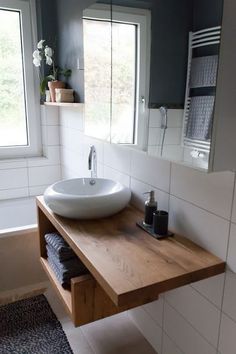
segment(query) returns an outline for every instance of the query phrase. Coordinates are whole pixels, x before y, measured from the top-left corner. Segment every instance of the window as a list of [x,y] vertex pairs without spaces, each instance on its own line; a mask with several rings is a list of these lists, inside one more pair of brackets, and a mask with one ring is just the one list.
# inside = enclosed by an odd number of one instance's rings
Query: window
[[85,132],[93,136],[116,143],[123,144],[133,144],[143,149],[145,143],[148,111],[145,102],[149,89],[149,57],[150,53],[149,32],[150,16],[149,11],[141,9],[128,8],[116,6],[112,6],[112,21],[107,12],[106,16],[104,9],[99,11],[99,5],[95,5],[97,7],[86,10],[83,21],[84,35],[85,92],[86,105],[85,106],[85,115],[86,121]]
[[39,151],[39,141],[38,136],[39,126],[37,125],[36,106],[32,59],[32,34],[30,10],[29,2],[16,0],[0,0],[0,158],[17,157],[29,155],[36,155]]

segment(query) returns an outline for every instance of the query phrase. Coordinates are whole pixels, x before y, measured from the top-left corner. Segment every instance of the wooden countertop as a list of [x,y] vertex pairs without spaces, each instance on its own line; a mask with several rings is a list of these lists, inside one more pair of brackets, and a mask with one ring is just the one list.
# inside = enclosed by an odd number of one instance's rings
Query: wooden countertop
[[136,222],[142,220],[143,214],[132,207],[128,207],[120,213],[106,219],[94,220],[73,220],[57,216],[45,205],[43,197],[37,197],[38,206],[70,245],[100,285],[110,297],[116,305],[122,306],[136,299],[150,295],[154,293],[158,294],[178,287],[222,273],[225,269],[225,262],[184,237],[178,235],[158,241],[136,226]]

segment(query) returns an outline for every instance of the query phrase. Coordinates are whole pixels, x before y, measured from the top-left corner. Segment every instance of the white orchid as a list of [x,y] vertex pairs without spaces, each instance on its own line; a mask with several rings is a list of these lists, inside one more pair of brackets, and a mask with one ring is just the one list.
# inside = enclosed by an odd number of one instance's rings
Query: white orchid
[[41,65],[41,60],[37,59],[39,58],[35,58],[33,59],[33,63],[36,67],[40,67]]
[[46,46],[44,51],[45,55],[45,56],[52,57],[53,56],[53,52],[52,48],[51,48],[47,46]]
[[42,49],[44,44],[45,40],[40,40],[37,45],[37,47],[38,49]]
[[[45,95],[45,90],[49,81],[53,81],[57,80],[59,75],[64,75],[65,78],[68,78],[71,74],[71,70],[69,69],[65,69],[63,70],[59,68],[55,65],[54,56],[54,50],[45,43],[45,40],[41,39],[37,44],[37,48],[33,53],[33,63],[38,69],[38,73],[40,81],[40,91],[41,95]],[[49,75],[44,76],[44,63],[49,66],[51,66],[50,70],[49,71]]]
[[45,57],[46,59],[46,64],[50,66],[53,64],[53,61],[51,57],[46,55]]
[[41,54],[39,50],[35,50],[33,53],[33,58],[35,58],[39,60],[42,60],[42,58]]

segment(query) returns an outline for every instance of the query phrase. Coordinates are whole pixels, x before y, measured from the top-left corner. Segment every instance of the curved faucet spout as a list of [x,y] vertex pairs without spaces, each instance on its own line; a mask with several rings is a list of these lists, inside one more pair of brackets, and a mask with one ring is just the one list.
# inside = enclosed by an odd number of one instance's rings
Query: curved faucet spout
[[91,147],[90,145],[90,150],[88,158],[88,168],[91,172],[91,178],[97,178],[97,155],[96,150],[94,145],[92,145]]

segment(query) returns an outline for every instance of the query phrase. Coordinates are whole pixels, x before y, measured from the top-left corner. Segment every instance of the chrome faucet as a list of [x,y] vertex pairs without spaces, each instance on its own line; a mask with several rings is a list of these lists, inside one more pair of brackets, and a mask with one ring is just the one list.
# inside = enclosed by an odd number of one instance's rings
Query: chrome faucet
[[97,178],[97,157],[96,150],[94,145],[92,145],[91,147],[90,145],[90,150],[88,158],[88,168],[91,172],[91,178],[93,179]]

